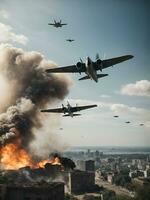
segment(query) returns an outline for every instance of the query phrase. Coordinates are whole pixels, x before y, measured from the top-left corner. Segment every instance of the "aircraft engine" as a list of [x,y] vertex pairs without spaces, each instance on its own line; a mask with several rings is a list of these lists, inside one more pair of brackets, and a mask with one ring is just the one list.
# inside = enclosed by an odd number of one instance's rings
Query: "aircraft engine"
[[96,62],[97,66],[101,69],[99,70],[102,71],[102,60],[100,59],[99,58]]
[[82,66],[82,63],[80,62],[79,61],[76,65],[76,67],[79,72],[79,74],[81,74],[80,70]]
[[66,113],[66,109],[64,105],[62,103],[62,107],[64,114]]

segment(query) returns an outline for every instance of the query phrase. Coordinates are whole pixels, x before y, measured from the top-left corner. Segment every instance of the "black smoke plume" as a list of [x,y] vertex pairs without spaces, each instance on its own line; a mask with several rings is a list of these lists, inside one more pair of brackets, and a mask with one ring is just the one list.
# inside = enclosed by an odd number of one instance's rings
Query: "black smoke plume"
[[2,97],[4,101],[1,100],[0,111],[1,111],[0,118],[0,145],[6,144],[14,139],[19,135],[22,140],[22,147],[29,151],[30,142],[34,140],[34,132],[44,126],[44,119],[41,117],[40,108],[46,107],[46,105],[52,103],[57,102],[64,99],[68,93],[71,82],[69,78],[65,75],[61,75],[49,74],[45,73],[45,69],[56,65],[51,61],[46,60],[40,53],[36,52],[26,52],[21,49],[12,46],[7,44],[0,44],[0,79],[3,79],[7,84],[6,92],[4,90]]

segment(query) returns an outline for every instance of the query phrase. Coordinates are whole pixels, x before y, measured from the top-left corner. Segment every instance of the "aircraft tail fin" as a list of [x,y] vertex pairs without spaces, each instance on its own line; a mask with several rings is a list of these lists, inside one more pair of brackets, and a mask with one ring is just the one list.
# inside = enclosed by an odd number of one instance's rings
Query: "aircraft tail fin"
[[97,74],[98,79],[99,78],[102,78],[106,76],[108,76],[108,74]]
[[90,79],[90,77],[89,76],[85,76],[81,78],[78,80],[83,80]]
[[[73,114],[72,116],[80,116],[82,114]],[[63,117],[71,116],[68,114],[64,114],[66,115],[63,115]]]
[[[100,78],[107,76],[109,75],[107,74],[97,74],[97,77]],[[85,76],[79,79],[80,80],[86,80],[91,78],[89,76]]]

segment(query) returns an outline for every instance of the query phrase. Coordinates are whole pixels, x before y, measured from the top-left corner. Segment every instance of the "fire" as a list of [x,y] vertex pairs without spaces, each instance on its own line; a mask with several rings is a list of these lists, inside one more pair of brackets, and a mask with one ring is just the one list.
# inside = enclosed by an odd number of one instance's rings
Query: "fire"
[[52,159],[47,159],[39,162],[38,164],[37,162],[37,167],[44,168],[44,165],[47,163],[49,163],[53,165],[61,165],[60,159],[57,157],[56,157]]
[[46,159],[41,161],[37,163],[36,163],[32,160],[32,156],[24,149],[22,148],[21,143],[21,139],[19,138],[18,137],[15,143],[11,143],[4,146],[5,147],[0,148],[0,163],[3,168],[9,170],[16,170],[22,167],[29,166],[32,168],[44,168],[44,165],[47,163],[49,163],[53,165],[61,165],[60,159],[57,157],[55,157],[51,159]]
[[21,147],[21,140],[19,139],[17,139],[15,143],[12,143],[8,144],[0,149],[0,156],[1,154],[0,161],[1,163],[3,168],[6,169],[18,169],[25,166],[30,166],[32,167],[33,165],[31,156],[22,148]]

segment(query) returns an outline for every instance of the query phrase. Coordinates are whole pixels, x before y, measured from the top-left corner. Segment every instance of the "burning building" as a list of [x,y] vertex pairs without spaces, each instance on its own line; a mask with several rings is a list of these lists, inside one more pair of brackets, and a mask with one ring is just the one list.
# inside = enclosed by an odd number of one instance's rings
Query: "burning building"
[[[3,176],[5,181],[3,183],[0,188],[1,192],[0,200],[7,200],[11,199],[12,196],[13,198],[14,199],[31,199],[35,200],[40,199],[42,200],[47,199],[55,200],[59,199],[60,200],[64,198],[64,184],[68,185],[69,178],[68,176],[69,172],[73,171],[75,165],[73,161],[67,158],[65,158],[57,154],[52,154],[49,159],[41,161],[34,166],[30,166],[22,167],[18,169],[14,170],[4,170],[0,173],[4,175]],[[7,193],[11,194],[11,196],[10,197]],[[59,184],[55,184],[58,183],[59,181]]]

